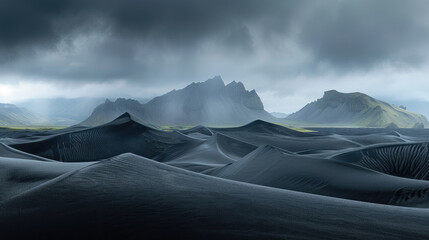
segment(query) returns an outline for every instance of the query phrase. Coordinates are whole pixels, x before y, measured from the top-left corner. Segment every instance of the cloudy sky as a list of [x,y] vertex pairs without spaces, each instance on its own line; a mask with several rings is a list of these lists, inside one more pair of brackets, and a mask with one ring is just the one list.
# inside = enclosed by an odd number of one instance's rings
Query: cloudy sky
[[268,111],[294,112],[310,101],[320,98],[325,90],[334,89],[346,92],[360,91],[393,103],[429,105],[429,1],[404,0],[311,0],[273,0],[267,1],[251,0],[47,0],[0,0],[0,102],[15,102],[31,98],[97,96],[151,98],[175,88],[181,88],[194,81],[202,81],[220,74],[226,83],[234,80],[243,82],[248,89],[257,89]]

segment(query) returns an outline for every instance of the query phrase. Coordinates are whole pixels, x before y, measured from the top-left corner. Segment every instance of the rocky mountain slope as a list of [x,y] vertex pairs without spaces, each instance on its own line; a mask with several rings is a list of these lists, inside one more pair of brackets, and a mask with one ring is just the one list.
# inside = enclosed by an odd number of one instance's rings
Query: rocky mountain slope
[[193,83],[182,89],[178,90],[173,90],[168,93],[153,99],[146,104],[142,104],[135,100],[129,99],[117,99],[114,103],[108,100],[104,103],[95,108],[91,116],[82,123],[84,125],[94,126],[109,122],[125,112],[129,112],[145,122],[161,125],[195,125],[199,124],[210,125],[227,125],[247,123],[257,119],[272,120],[275,118],[264,110],[263,104],[255,90],[250,91],[246,90],[243,84],[235,81],[225,85],[221,77],[215,77],[204,82]]
[[429,125],[428,121],[423,115],[411,112],[404,109],[376,99],[362,93],[341,93],[334,90],[324,92],[324,96],[320,99],[307,105],[297,112],[287,117],[286,120],[295,122],[306,123],[336,125],[345,126],[368,127],[385,127],[395,125],[402,128],[409,128],[418,124]]

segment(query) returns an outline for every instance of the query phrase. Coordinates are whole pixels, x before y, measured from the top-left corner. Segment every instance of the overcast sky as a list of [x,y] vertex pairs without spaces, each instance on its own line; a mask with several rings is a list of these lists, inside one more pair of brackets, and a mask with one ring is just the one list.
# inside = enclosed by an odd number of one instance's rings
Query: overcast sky
[[248,89],[256,89],[268,111],[294,112],[307,103],[321,97],[326,90],[335,89],[346,92],[360,91],[395,103],[412,102],[429,103],[429,13],[429,1],[404,0],[315,0],[311,1],[259,0],[116,0],[0,0],[0,102],[14,102],[30,98],[51,97],[71,97],[90,96],[150,98],[167,92],[174,88],[182,88],[194,81],[202,81],[220,74],[225,82],[242,81]]

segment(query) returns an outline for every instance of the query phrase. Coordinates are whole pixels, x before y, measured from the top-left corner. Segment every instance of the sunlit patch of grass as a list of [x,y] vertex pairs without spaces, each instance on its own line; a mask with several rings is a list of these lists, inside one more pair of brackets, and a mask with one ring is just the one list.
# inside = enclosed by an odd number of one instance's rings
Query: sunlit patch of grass
[[292,126],[285,124],[277,123],[273,123],[276,124],[280,126],[288,128],[296,131],[303,132],[316,132],[318,131],[303,128],[299,127]]
[[295,127],[289,127],[290,129],[301,132],[316,132],[318,131],[303,128]]
[[171,126],[161,126],[157,127],[161,130],[166,131],[183,130],[186,130],[194,127],[198,125],[173,125]]
[[[173,125],[171,126],[159,126],[158,128],[161,130],[166,131],[185,130],[190,129],[199,125]],[[285,124],[277,123],[272,123],[284,127],[297,131],[302,132],[318,132],[316,131],[307,129],[299,127],[297,127]],[[243,126],[244,125],[207,125],[207,127],[218,128],[231,128]]]
[[36,131],[49,130],[56,130],[65,128],[68,126],[0,126],[0,128],[4,129],[15,130],[32,130]]

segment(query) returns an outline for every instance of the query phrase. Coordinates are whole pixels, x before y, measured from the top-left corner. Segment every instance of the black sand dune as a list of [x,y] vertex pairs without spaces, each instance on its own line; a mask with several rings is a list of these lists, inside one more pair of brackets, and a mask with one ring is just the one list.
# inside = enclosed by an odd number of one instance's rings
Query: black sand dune
[[0,157],[14,158],[23,159],[35,160],[44,161],[53,161],[53,160],[41,157],[24,152],[18,150],[8,146],[2,143],[0,143]]
[[176,145],[168,149],[163,153],[153,159],[167,163],[170,165],[179,167],[190,170],[201,172],[212,168],[221,167],[240,159],[257,148],[256,146],[239,141],[218,133],[217,133],[203,141],[194,141]]
[[19,144],[12,144],[11,147],[36,155],[64,162],[74,162],[93,161],[114,156],[119,154],[128,152],[147,157],[153,157],[175,144],[195,140],[177,132],[166,132],[154,129],[141,124],[127,113],[126,113],[109,123],[101,126],[63,134],[56,135],[52,137],[41,140]]
[[382,134],[397,135],[403,137],[410,137],[414,139],[429,139],[429,129],[421,129],[403,128],[393,129],[395,130],[383,128],[307,128],[315,131],[322,135],[335,134],[351,136],[358,136],[378,134]]
[[204,126],[197,126],[189,129],[183,130],[178,131],[189,136],[197,138],[206,139],[214,134],[213,133],[209,128],[208,128]]
[[11,158],[0,157],[0,203],[32,188],[40,185],[65,173],[90,165],[92,163],[68,163],[68,164],[56,162],[48,162],[35,160]]
[[366,146],[375,144],[384,143],[401,143],[408,142],[408,138],[396,132],[389,132],[391,133],[374,134],[370,134],[355,136],[344,136],[349,140],[355,142],[362,146]]
[[280,148],[287,151],[298,153],[315,153],[319,151],[330,150],[336,150],[361,146],[360,144],[341,136],[327,135],[321,135],[317,133],[309,133],[296,131],[282,126],[258,120],[244,126],[235,128],[212,128],[213,131],[216,131],[239,140],[245,142],[258,146],[264,145],[266,144]]
[[73,128],[54,131],[29,131],[24,134],[3,132],[0,147],[0,233],[8,238],[74,238],[207,239],[429,239],[429,231],[426,227],[429,217],[429,157],[428,130],[416,132],[403,130],[329,129],[313,133],[304,133],[259,120],[237,128],[209,128],[201,126],[179,131],[162,131],[147,126],[130,114],[124,114],[112,122],[93,128]]
[[242,159],[226,166],[209,172],[210,175],[255,184],[273,187],[336,197],[391,205],[412,206],[429,207],[429,182],[424,181],[420,181],[390,176],[376,172],[363,167],[358,167],[352,164],[333,160],[312,158],[296,155],[290,155],[270,146],[263,146]]
[[99,238],[180,239],[368,239],[425,239],[429,236],[429,229],[425,226],[429,219],[429,210],[379,205],[326,197],[253,185],[206,176],[172,167],[130,154],[124,154],[60,176],[0,204],[0,230],[4,236],[14,238],[39,236],[45,238],[82,238],[95,237]]
[[276,124],[271,123],[261,120],[256,120],[244,126],[229,128],[211,128],[216,131],[227,132],[249,132],[263,134],[279,134],[283,136],[298,137],[310,137],[319,135],[317,133],[303,132],[296,131]]
[[335,159],[351,162],[357,165],[383,173],[406,178],[429,180],[429,143],[425,142],[421,143],[395,144],[380,146],[373,146],[354,151],[347,152],[333,157]]

